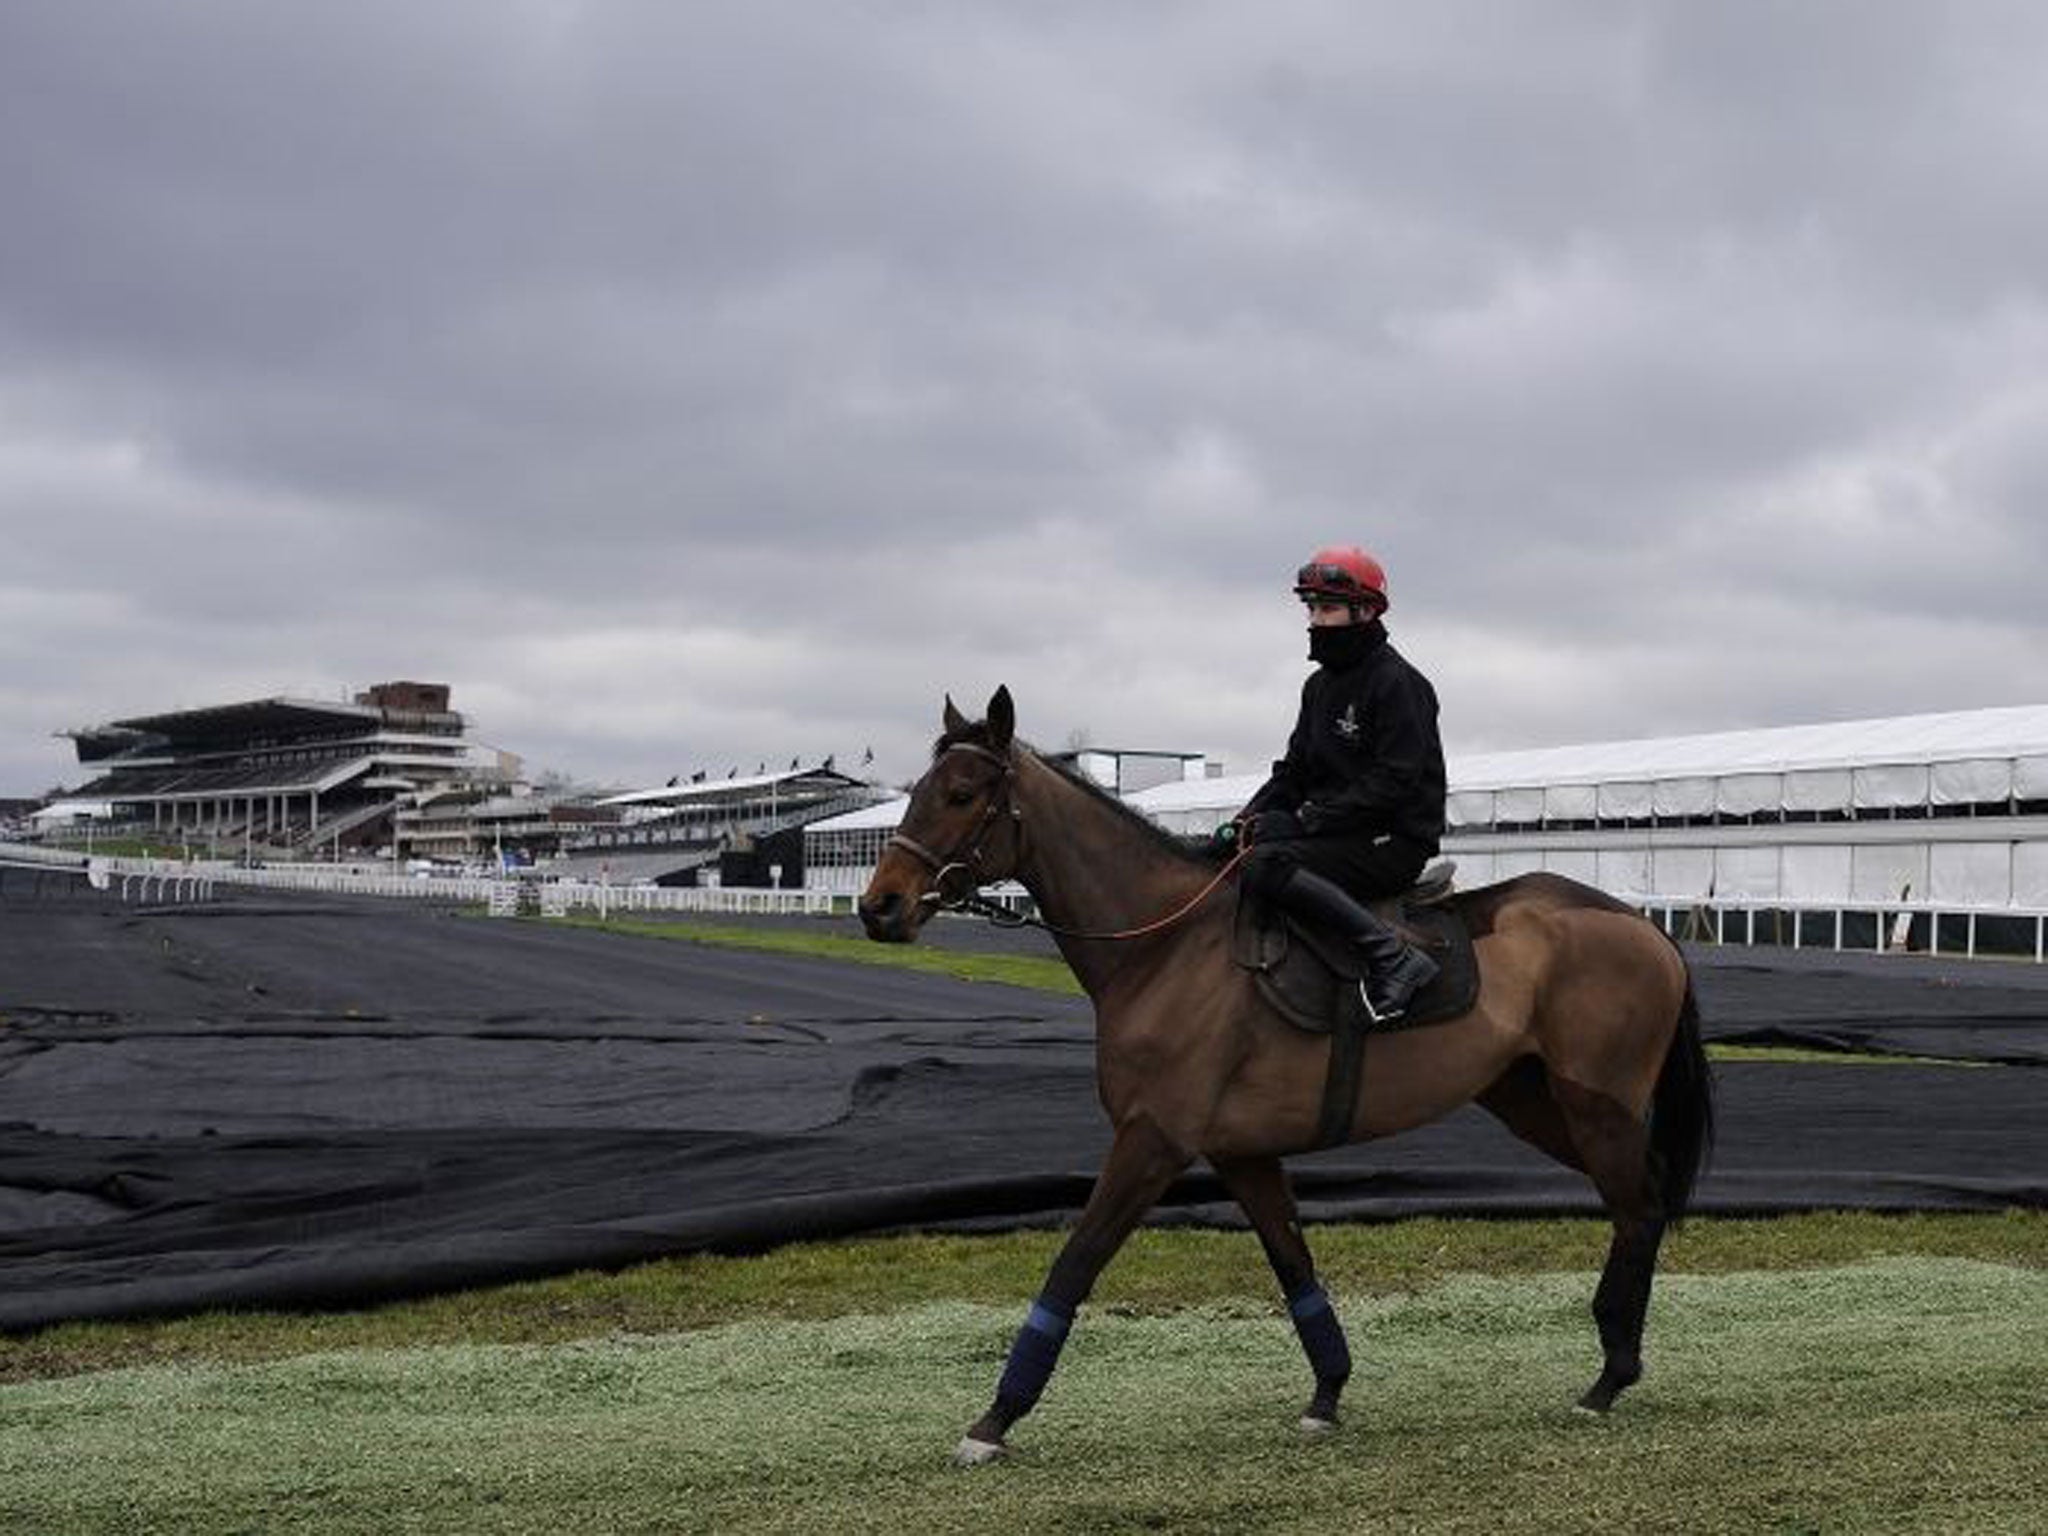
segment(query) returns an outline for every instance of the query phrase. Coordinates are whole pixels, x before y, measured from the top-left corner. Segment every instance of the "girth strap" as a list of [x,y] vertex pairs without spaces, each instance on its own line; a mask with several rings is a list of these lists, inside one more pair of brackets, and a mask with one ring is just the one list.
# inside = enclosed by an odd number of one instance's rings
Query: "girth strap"
[[1363,1070],[1368,1022],[1364,1006],[1354,989],[1350,991],[1330,1032],[1330,1058],[1324,1087],[1315,1145],[1316,1150],[1342,1145],[1349,1141]]

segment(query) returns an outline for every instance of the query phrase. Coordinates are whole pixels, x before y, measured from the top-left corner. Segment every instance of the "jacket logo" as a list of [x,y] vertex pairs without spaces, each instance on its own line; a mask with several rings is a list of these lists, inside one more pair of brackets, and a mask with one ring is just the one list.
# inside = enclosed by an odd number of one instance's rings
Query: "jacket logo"
[[1356,712],[1355,702],[1351,702],[1334,722],[1334,731],[1348,743],[1355,743],[1359,737],[1361,728]]

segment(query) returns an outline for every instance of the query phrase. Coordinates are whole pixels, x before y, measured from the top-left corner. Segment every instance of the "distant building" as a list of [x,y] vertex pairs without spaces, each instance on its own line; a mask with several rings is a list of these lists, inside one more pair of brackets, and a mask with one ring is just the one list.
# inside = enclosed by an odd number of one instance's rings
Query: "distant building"
[[594,808],[617,816],[616,825],[585,827],[562,838],[562,855],[547,871],[581,879],[605,878],[615,883],[700,884],[801,887],[805,882],[804,828],[810,823],[887,800],[888,791],[835,769],[823,766],[672,784],[599,798]]
[[420,791],[395,811],[396,835],[410,857],[464,865],[529,866],[557,857],[568,843],[598,827],[617,825],[621,818],[617,808],[589,804],[585,797],[544,794],[523,783],[482,782],[456,784]]
[[1128,796],[1168,783],[1196,782],[1221,776],[1222,764],[1211,762],[1205,754],[1141,749],[1095,747],[1091,746],[1052,754],[1054,760],[1071,766],[1118,796]]
[[395,811],[408,799],[444,786],[500,776],[506,770],[496,754],[467,740],[465,719],[451,708],[447,684],[397,681],[372,686],[347,703],[279,697],[127,718],[65,732],[95,776],[68,794],[71,800],[109,802],[120,826],[157,837],[300,851],[365,849],[393,841]]

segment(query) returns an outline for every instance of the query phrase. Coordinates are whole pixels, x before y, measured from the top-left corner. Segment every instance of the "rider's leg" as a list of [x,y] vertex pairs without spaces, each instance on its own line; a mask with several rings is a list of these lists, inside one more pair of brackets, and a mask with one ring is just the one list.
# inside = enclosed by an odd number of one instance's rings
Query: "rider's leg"
[[1390,1021],[1403,1013],[1414,995],[1436,978],[1438,966],[1328,875],[1311,866],[1337,862],[1315,839],[1288,840],[1256,845],[1245,864],[1245,886],[1294,914],[1329,926],[1344,934],[1361,952],[1368,972],[1364,997],[1375,1018]]

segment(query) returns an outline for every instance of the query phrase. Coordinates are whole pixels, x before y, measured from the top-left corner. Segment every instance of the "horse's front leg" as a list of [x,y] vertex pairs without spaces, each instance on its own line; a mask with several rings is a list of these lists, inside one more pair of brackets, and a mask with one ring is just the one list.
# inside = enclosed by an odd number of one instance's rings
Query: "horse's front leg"
[[1149,1209],[1191,1159],[1149,1120],[1140,1118],[1120,1127],[1084,1210],[1055,1261],[1014,1342],[990,1408],[970,1427],[954,1455],[960,1466],[975,1465],[997,1458],[1005,1448],[1004,1434],[1035,1405],[1051,1375],[1077,1311],[1101,1273]]
[[1328,1297],[1317,1278],[1284,1167],[1276,1157],[1239,1160],[1211,1159],[1215,1170],[1252,1223],[1285,1296],[1298,1337],[1314,1376],[1314,1393],[1299,1422],[1303,1433],[1320,1434],[1335,1428],[1339,1399],[1351,1373],[1352,1362],[1345,1334]]

